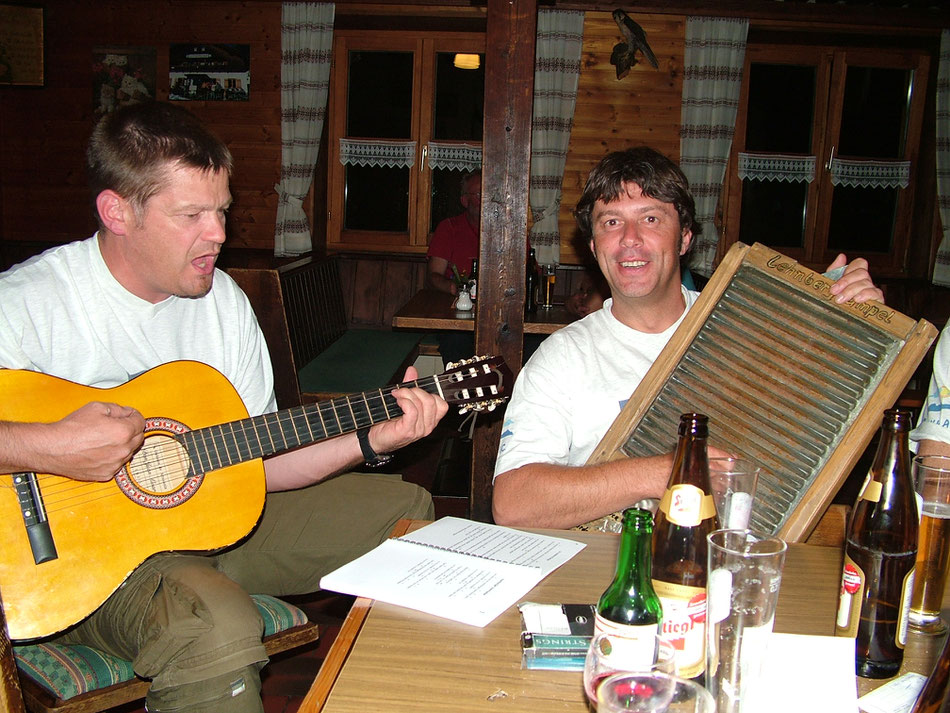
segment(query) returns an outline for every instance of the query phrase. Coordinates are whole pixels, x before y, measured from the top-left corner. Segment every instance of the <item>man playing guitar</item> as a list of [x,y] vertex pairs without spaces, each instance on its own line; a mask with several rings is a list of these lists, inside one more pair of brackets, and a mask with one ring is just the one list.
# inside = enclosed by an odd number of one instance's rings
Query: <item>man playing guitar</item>
[[[228,148],[184,109],[161,103],[130,105],[104,117],[94,132],[86,155],[100,231],[89,239],[57,247],[0,275],[0,367],[48,374],[89,387],[113,388],[163,364],[187,359],[209,365],[225,376],[247,410],[232,417],[264,415],[276,409],[271,365],[264,340],[246,297],[228,276],[214,267],[224,240],[232,160]],[[261,641],[261,622],[248,593],[290,594],[316,591],[320,576],[377,545],[400,517],[432,518],[432,501],[426,492],[393,476],[340,473],[380,453],[389,453],[430,433],[448,408],[441,396],[419,388],[395,388],[390,395],[402,413],[365,428],[267,458],[263,465],[267,493],[263,516],[250,537],[229,549],[208,556],[161,552],[147,559],[87,618],[60,636],[130,659],[137,674],[153,680],[146,702],[150,711],[261,711],[259,670],[267,660]],[[0,473],[65,475],[70,483],[109,482],[146,442],[146,416],[159,416],[161,424],[173,423],[176,403],[168,403],[168,413],[143,414],[134,405],[102,399],[84,403],[52,419],[10,419],[0,422]],[[233,513],[224,503],[215,509],[209,522],[227,523]],[[219,400],[199,387],[185,392],[195,402]],[[122,550],[125,543],[110,540],[96,550]],[[101,574],[93,567],[75,579],[94,579]],[[411,367],[405,380],[417,378]]]

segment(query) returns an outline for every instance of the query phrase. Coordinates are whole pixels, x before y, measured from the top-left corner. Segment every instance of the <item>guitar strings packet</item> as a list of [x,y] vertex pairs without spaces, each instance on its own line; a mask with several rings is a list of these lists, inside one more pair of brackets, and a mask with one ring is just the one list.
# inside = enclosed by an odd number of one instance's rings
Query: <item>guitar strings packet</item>
[[519,605],[522,623],[521,641],[522,649],[522,669],[536,669],[582,671],[593,633],[595,612],[593,604],[545,604],[530,602],[524,602]]

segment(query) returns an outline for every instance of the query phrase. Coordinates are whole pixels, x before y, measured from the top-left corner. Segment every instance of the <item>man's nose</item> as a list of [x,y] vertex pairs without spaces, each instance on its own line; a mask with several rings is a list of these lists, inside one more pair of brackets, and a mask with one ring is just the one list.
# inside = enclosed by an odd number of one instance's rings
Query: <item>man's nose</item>
[[212,214],[206,225],[204,232],[204,236],[209,242],[224,243],[226,238],[226,218],[224,214]]
[[625,246],[633,246],[641,244],[642,240],[640,234],[638,226],[634,223],[626,223],[624,227],[620,242]]

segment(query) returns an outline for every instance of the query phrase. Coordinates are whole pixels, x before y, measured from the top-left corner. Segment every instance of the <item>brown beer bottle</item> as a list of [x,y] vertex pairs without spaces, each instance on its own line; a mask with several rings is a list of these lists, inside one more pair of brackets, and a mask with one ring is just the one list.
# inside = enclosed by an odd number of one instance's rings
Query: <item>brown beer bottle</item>
[[887,678],[896,674],[902,664],[917,549],[919,521],[912,478],[908,434],[912,426],[910,411],[889,408],[884,414],[879,445],[870,469],[849,520],[835,635],[856,637],[856,675],[871,678]]
[[950,686],[947,685],[950,681],[950,636],[948,636],[944,644],[940,655],[932,671],[918,697],[910,713],[948,713],[950,709]]
[[653,586],[661,601],[663,610],[661,637],[673,643],[677,675],[687,679],[703,676],[705,664],[706,587],[707,573],[707,535],[719,527],[715,506],[710,487],[707,449],[708,417],[695,412],[681,415],[678,433],[679,438],[669,482],[656,514],[653,538]]

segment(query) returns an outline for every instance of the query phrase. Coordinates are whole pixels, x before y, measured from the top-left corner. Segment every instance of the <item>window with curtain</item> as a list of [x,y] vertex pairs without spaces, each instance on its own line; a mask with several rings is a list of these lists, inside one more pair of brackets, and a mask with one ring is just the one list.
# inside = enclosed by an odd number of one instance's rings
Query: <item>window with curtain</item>
[[924,53],[897,50],[765,45],[749,43],[736,133],[723,204],[725,249],[735,241],[763,243],[815,268],[824,268],[839,252],[867,258],[876,276],[902,274],[908,239],[929,60]]
[[[463,174],[480,168],[484,93],[484,36],[471,33],[394,32],[370,34],[341,30],[335,35],[333,93],[329,131],[328,245],[337,247],[425,252],[429,234],[442,219],[462,212],[459,187]],[[475,68],[462,68],[458,54],[466,54]]]

